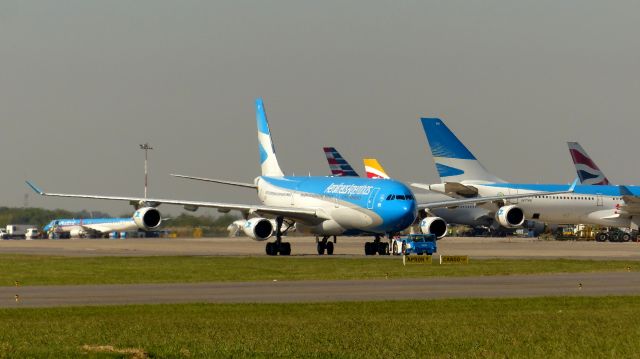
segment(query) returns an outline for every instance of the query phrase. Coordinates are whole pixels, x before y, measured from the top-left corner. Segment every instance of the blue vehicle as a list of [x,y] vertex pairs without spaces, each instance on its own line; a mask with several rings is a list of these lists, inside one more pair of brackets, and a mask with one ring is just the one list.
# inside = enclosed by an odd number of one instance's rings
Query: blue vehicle
[[405,236],[399,237],[392,239],[392,254],[397,255],[405,254],[403,255],[416,254],[420,255],[424,254],[431,255],[437,251],[437,243],[436,245],[437,237],[433,234],[410,234]]

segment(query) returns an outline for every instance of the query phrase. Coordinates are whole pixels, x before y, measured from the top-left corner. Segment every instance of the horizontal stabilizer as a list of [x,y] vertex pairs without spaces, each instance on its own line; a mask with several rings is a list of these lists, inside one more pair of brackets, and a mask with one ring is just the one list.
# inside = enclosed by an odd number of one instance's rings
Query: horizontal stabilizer
[[218,183],[223,184],[236,186],[248,188],[258,188],[255,184],[223,180],[206,178],[190,176],[183,175],[177,174],[171,174],[171,176],[188,179],[201,181],[208,182]]

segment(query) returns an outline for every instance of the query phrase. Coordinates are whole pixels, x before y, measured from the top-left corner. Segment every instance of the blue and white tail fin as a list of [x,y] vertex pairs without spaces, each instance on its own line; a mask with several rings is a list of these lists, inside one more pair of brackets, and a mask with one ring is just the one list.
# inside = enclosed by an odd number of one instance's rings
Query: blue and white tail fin
[[257,98],[256,101],[256,114],[258,133],[259,151],[262,176],[281,177],[284,175],[278,163],[275,152],[274,146],[272,140],[265,110],[263,102],[261,98]]
[[438,173],[442,182],[491,183],[506,182],[488,172],[485,168],[445,124],[441,119],[435,118],[421,118],[421,122],[427,138]]
[[323,147],[325,154],[333,176],[337,176],[339,177],[343,176],[350,177],[359,177],[358,173],[354,170],[352,166],[342,156],[334,147]]
[[609,185],[610,181],[594,162],[578,142],[568,142],[568,147],[576,169],[581,184],[586,185]]

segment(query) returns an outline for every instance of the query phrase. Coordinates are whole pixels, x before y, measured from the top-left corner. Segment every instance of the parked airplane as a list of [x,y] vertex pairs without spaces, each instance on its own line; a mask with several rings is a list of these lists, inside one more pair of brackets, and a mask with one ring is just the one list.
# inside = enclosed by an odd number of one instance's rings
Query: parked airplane
[[586,185],[610,185],[611,183],[578,142],[567,142],[572,159],[576,168],[577,174],[580,179],[581,184]]
[[507,200],[499,206],[487,206],[495,215],[497,221],[504,227],[511,228],[521,226],[527,218],[552,224],[592,224],[637,229],[640,219],[640,186],[576,185],[572,194],[554,195],[539,193],[541,191],[556,191],[567,186],[560,184],[515,184],[506,182],[488,172],[485,168],[439,118],[421,118],[422,124],[442,183],[429,185],[423,184],[412,184],[416,187],[467,197],[486,196],[494,196],[500,194],[515,194],[530,193],[531,197],[523,199]]
[[354,177],[359,177],[358,173],[354,170],[351,166],[334,147],[322,147],[325,154],[331,170],[332,176],[341,177],[341,176]]
[[[385,254],[389,252],[388,244],[380,241],[381,236],[397,233],[412,224],[416,218],[418,209],[436,208],[502,199],[502,197],[495,197],[455,200],[417,205],[412,192],[406,185],[392,179],[383,181],[353,177],[305,177],[285,176],[278,163],[262,99],[257,99],[256,104],[259,150],[261,174],[253,183],[249,183],[180,175],[174,176],[196,180],[225,184],[255,189],[263,205],[235,204],[216,202],[193,201],[116,196],[46,193],[27,181],[33,190],[45,196],[67,197],[127,201],[139,207],[138,212],[142,223],[152,228],[160,217],[156,207],[163,203],[183,206],[187,210],[196,210],[200,207],[212,207],[224,212],[232,210],[241,211],[247,220],[243,229],[246,234],[258,241],[268,240],[274,233],[274,226],[265,216],[276,218],[275,241],[266,244],[267,255],[288,255],[292,252],[290,244],[282,241],[282,235],[295,224],[298,231],[311,233],[324,238],[318,242],[318,254],[333,253],[333,243],[327,239],[341,235],[375,235],[375,241],[365,243],[365,254]],[[511,198],[523,198],[529,194],[509,196]]]
[[[78,219],[57,219],[53,220],[43,228],[45,233],[62,235],[66,233],[72,238],[85,237],[93,238],[100,237],[112,232],[124,232],[138,230],[143,230],[147,231],[156,229],[160,226],[161,218],[154,219],[155,226],[151,227],[142,222],[138,211],[132,217],[126,218],[100,218]],[[148,217],[148,223],[152,223],[152,219]]]

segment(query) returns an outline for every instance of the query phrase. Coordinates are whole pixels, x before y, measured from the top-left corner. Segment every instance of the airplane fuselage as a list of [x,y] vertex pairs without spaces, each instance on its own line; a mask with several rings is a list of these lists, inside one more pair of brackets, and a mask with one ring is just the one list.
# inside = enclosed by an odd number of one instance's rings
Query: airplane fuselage
[[[630,227],[631,219],[619,210],[617,206],[622,206],[624,202],[618,186],[600,185],[577,185],[573,193],[545,196],[534,196],[522,199],[508,201],[512,204],[515,204],[522,208],[527,219],[532,219],[551,224],[590,224],[619,227]],[[497,183],[495,184],[473,184],[478,190],[478,196],[491,196],[524,193],[533,193],[543,191],[556,191],[564,189],[567,185],[557,184],[519,184]],[[640,193],[640,187],[634,186],[626,187],[634,193]]]
[[[318,235],[352,235],[393,233],[404,229],[413,223],[417,215],[416,204],[412,191],[405,185],[395,180],[375,180],[353,177],[269,177],[263,176],[256,179],[259,199],[266,205],[284,207],[294,207],[317,208],[320,215],[315,220],[301,219],[297,222],[297,230],[308,232]],[[390,199],[390,195],[394,195],[394,199]]]

